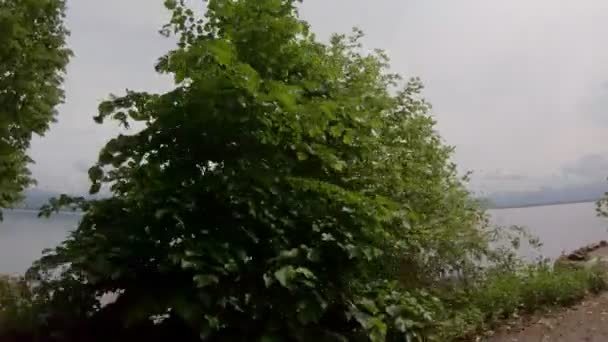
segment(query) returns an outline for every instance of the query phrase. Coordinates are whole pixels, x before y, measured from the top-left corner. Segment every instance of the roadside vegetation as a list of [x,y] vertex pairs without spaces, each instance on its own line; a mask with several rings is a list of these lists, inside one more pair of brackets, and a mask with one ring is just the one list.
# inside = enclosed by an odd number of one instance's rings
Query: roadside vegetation
[[[362,324],[354,327],[346,340],[397,341],[407,340],[430,341],[450,341],[473,340],[500,326],[512,318],[574,304],[591,295],[607,290],[605,270],[564,268],[553,270],[546,265],[525,267],[511,272],[497,272],[491,269],[479,273],[481,277],[473,283],[449,286],[418,288],[405,288],[396,283],[386,282],[384,287],[375,287],[377,300],[362,302],[360,315],[376,318],[380,331],[378,336],[369,335]],[[143,338],[160,341],[168,340],[175,336],[189,336],[189,340],[197,340],[195,334],[186,326],[174,325],[162,328],[153,323],[168,319],[171,311],[166,314],[150,316],[150,322],[131,329],[119,319],[98,313],[93,316],[76,318],[77,309],[57,306],[67,303],[72,304],[79,299],[38,297],[38,290],[32,291],[32,283],[21,278],[3,277],[0,281],[0,335],[4,340],[75,341],[82,339],[103,341],[108,338],[125,341],[130,338]],[[323,339],[329,341],[346,339],[331,336]],[[242,341],[258,340],[243,335]],[[122,327],[119,332],[104,329]],[[154,305],[154,300],[150,299],[148,305]],[[95,307],[95,302],[89,301],[89,305]],[[287,340],[277,336],[276,340]]]
[[[111,195],[95,201],[61,196],[43,209],[44,216],[67,206],[85,211],[79,226],[66,241],[35,263],[23,279],[4,278],[0,283],[0,333],[7,337],[65,341],[191,340],[220,341],[444,341],[468,337],[510,315],[573,302],[606,286],[602,272],[592,269],[553,269],[544,262],[527,266],[518,259],[513,247],[525,234],[489,225],[487,214],[466,189],[467,177],[460,177],[451,159],[453,149],[445,144],[436,131],[430,105],[423,99],[420,79],[405,80],[389,71],[388,57],[381,51],[367,51],[361,44],[362,32],[333,36],[327,44],[319,41],[297,14],[297,0],[209,0],[204,16],[192,11],[181,1],[165,1],[173,17],[162,33],[176,37],[179,45],[158,60],[157,72],[174,76],[174,89],[160,94],[131,91],[101,103],[95,121],[101,124],[111,119],[134,130],[114,138],[100,151],[98,162],[89,171],[92,194],[107,190]],[[101,295],[114,293],[114,301],[99,303]]]

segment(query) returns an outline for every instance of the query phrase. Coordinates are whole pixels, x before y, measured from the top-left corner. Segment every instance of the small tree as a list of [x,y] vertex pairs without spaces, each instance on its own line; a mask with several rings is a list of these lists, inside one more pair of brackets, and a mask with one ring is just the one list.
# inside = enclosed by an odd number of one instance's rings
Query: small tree
[[597,201],[596,204],[596,211],[598,215],[599,216],[604,217],[608,217],[608,193],[606,193],[603,198]]
[[[113,197],[84,204],[86,213],[79,227],[64,244],[40,261],[30,272],[60,294],[63,290],[48,276],[62,266],[64,281],[83,283],[78,291],[92,298],[106,292],[120,292],[118,300],[102,309],[90,308],[93,323],[109,315],[132,329],[147,331],[177,327],[209,340],[340,340],[366,338],[377,341],[419,336],[431,325],[433,300],[416,288],[397,285],[400,278],[421,282],[439,278],[444,272],[470,266],[471,255],[484,252],[485,240],[478,228],[484,217],[467,195],[449,159],[452,149],[442,144],[429,114],[429,105],[420,97],[421,83],[414,79],[402,86],[399,77],[387,72],[387,58],[381,51],[362,53],[358,30],[351,36],[335,35],[327,45],[316,41],[307,24],[297,17],[296,0],[209,0],[205,18],[199,18],[181,2],[166,1],[174,16],[164,32],[178,35],[179,47],[159,60],[157,71],[174,75],[175,89],[161,95],[133,91],[100,104],[97,122],[113,118],[128,127],[132,120],[144,125],[142,131],[113,138],[100,153],[98,164],[89,170],[94,194],[106,183]],[[62,304],[61,308],[82,306]]]
[[64,96],[61,87],[64,71],[71,53],[66,47],[67,32],[63,22],[65,5],[64,0],[0,0],[0,189],[0,208],[9,206],[17,201],[22,190],[33,182],[26,165],[32,161],[27,157],[26,152],[33,134],[44,134],[56,115],[55,107],[62,102]]

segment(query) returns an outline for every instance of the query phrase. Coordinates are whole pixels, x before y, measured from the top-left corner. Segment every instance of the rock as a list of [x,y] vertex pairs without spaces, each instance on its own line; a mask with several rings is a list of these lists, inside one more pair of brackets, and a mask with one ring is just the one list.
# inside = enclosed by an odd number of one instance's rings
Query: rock
[[599,242],[599,246],[602,247],[606,247],[608,246],[608,242],[606,240],[602,240]]
[[578,251],[577,252],[570,254],[567,256],[568,260],[575,261],[582,261],[586,260],[586,255]]

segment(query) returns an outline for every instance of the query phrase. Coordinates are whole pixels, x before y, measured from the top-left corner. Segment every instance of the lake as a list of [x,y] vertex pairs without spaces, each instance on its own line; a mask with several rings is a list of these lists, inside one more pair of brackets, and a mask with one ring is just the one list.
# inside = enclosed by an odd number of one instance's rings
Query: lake
[[511,225],[518,225],[526,227],[533,235],[539,237],[543,245],[540,250],[542,256],[552,259],[559,257],[564,251],[569,252],[586,245],[608,239],[608,218],[601,218],[596,216],[595,203],[577,203],[568,204],[522,208],[491,210],[492,220],[495,224],[504,226]]
[[[490,210],[494,222],[499,225],[518,225],[527,227],[531,233],[539,237],[543,243],[541,250],[542,255],[553,259],[557,257],[564,251],[571,251],[584,245],[608,239],[608,219],[596,218],[594,202],[512,209]],[[81,216],[68,213],[55,215],[49,219],[37,219],[37,212],[16,210],[18,211],[4,211],[4,221],[0,223],[0,273],[18,274],[23,272],[40,256],[43,249],[54,247],[66,238],[69,231],[75,228]]]
[[32,262],[41,257],[43,249],[55,247],[67,237],[69,231],[75,229],[80,217],[78,214],[66,213],[57,214],[47,219],[37,217],[37,212],[24,210],[3,210],[4,221],[0,222],[0,274],[23,274],[32,263]]

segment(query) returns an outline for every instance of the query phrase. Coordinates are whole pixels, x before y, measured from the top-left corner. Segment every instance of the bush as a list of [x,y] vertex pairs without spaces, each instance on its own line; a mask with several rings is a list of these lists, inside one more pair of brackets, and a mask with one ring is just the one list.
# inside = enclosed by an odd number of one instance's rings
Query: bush
[[552,270],[547,265],[530,267],[517,273],[492,276],[487,280],[488,285],[482,287],[481,291],[476,295],[478,306],[484,308],[484,312],[502,313],[508,315],[520,309],[530,311],[547,306],[558,305],[569,305],[584,297],[588,292],[597,292],[605,288],[606,284],[603,276],[595,270]]
[[447,304],[451,309],[440,334],[445,339],[459,338],[476,333],[518,313],[529,313],[553,307],[573,304],[580,300],[590,293],[597,293],[607,289],[608,285],[605,272],[597,269],[552,269],[546,265],[530,266],[518,271],[506,273],[490,272],[477,285],[458,291],[461,297],[456,300],[452,297],[444,297]]
[[[361,299],[351,303],[348,311],[358,325],[347,327],[343,334],[351,340],[375,340],[398,341],[418,338],[427,341],[448,341],[472,336],[492,327],[515,314],[531,313],[539,310],[576,303],[590,293],[597,293],[607,289],[606,274],[598,269],[575,269],[569,268],[553,270],[544,265],[528,267],[517,272],[501,273],[490,271],[474,285],[463,287],[431,291],[420,289],[407,289],[395,282],[378,281],[370,282],[361,291]],[[178,324],[161,326],[150,323],[125,331],[118,317],[113,317],[111,311],[90,320],[85,318],[87,313],[78,308],[87,300],[70,297],[76,292],[56,287],[53,298],[38,298],[31,289],[38,288],[20,278],[2,277],[0,281],[0,338],[7,340],[19,338],[23,340],[34,340],[36,336],[56,336],[55,340],[69,340],[90,339],[94,336],[100,341],[110,339],[119,341],[144,336],[151,341],[162,341],[179,332],[186,341],[186,327]],[[62,312],[66,320],[78,319],[71,323],[59,320],[58,312]],[[65,331],[57,328],[70,326],[70,334],[66,338]]]
[[30,288],[24,279],[18,277],[0,276],[0,336],[17,336],[30,333],[35,330],[36,325],[33,310],[33,297]]
[[64,244],[38,262],[30,273],[34,278],[47,280],[60,267],[63,279],[76,279],[83,285],[72,290],[87,301],[104,292],[121,292],[117,302],[102,308],[90,307],[93,322],[111,314],[120,319],[126,330],[147,329],[152,319],[160,329],[176,322],[186,331],[209,340],[331,340],[365,338],[378,342],[397,336],[422,336],[433,320],[431,302],[420,289],[395,284],[397,279],[410,278],[413,284],[428,284],[454,269],[468,269],[487,247],[487,237],[482,234],[486,217],[469,195],[450,160],[452,149],[441,142],[427,104],[422,98],[420,80],[403,81],[388,71],[388,59],[382,51],[366,52],[360,45],[361,32],[355,31],[352,36],[336,35],[326,44],[318,42],[306,23],[298,18],[296,0],[210,0],[203,19],[179,1],[165,2],[174,15],[165,32],[178,34],[179,46],[161,58],[156,70],[175,76],[174,89],[162,94],[130,92],[121,97],[114,96],[100,105],[97,122],[113,119],[128,127],[134,122],[140,130],[113,138],[101,151],[97,164],[89,170],[93,194],[108,186],[112,196],[83,204],[85,214],[78,228]]

